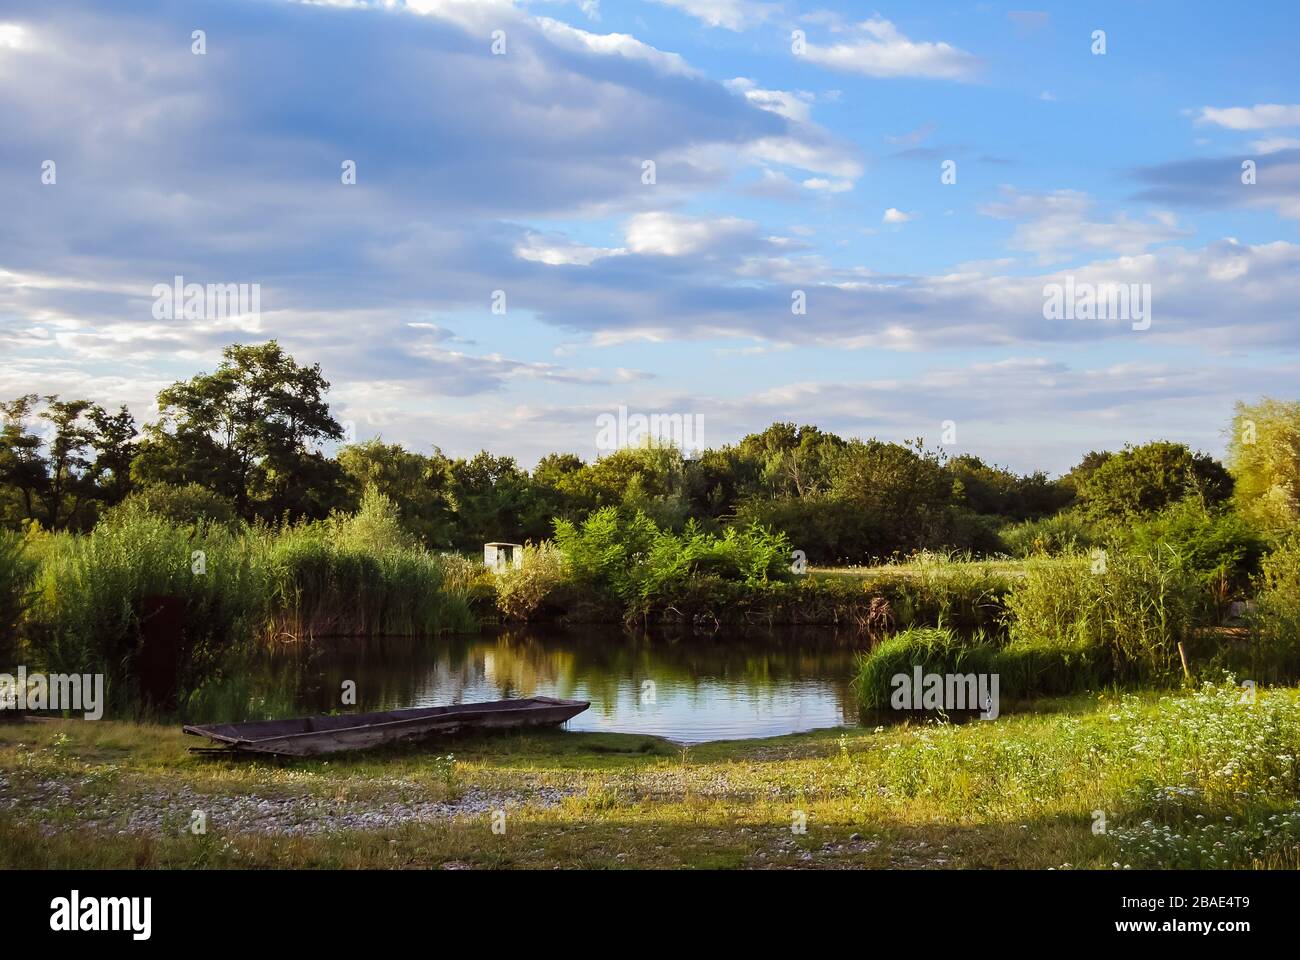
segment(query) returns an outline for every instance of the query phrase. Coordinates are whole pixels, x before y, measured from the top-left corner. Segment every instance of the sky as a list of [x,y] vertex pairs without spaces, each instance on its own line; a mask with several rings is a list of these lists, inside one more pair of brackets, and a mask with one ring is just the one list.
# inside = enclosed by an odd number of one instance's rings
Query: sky
[[[551,450],[596,457],[601,415],[628,411],[696,417],[708,447],[734,441],[777,420],[816,424],[847,436],[925,440],[1018,470],[1067,471],[1085,452],[1167,438],[1220,455],[1235,401],[1295,397],[1300,363],[1300,7],[1291,2],[951,3],[828,4],[817,0],[414,0],[387,2],[0,0],[0,397],[34,393],[86,398],[152,419],[159,388],[217,366],[223,345],[277,340],[301,362],[319,362],[348,435],[465,456],[484,448],[530,465]],[[159,317],[157,284],[257,284],[258,310]],[[1045,300],[1068,281],[1071,285],[1127,285],[1145,298],[1147,317],[1046,316]]]

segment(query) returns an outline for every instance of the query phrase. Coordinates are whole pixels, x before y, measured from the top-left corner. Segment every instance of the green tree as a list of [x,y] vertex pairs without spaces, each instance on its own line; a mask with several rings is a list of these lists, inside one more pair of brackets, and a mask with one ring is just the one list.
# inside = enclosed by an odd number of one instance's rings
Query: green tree
[[524,519],[530,514],[531,498],[531,484],[527,473],[520,469],[513,458],[495,456],[486,451],[481,451],[470,459],[457,459],[450,466],[450,498],[456,521],[455,547],[472,551],[491,541],[522,542],[549,531],[527,530]]
[[[56,394],[43,397],[31,394],[0,404],[3,426],[0,430],[0,507],[9,526],[30,518],[49,529],[84,528],[92,525],[102,505],[117,503],[129,489],[129,464],[135,432],[134,420],[125,408],[113,416],[88,400],[61,401]],[[45,422],[44,437],[30,427],[34,418]]]
[[324,397],[329,385],[317,364],[301,367],[273,340],[261,345],[231,345],[223,350],[223,359],[216,371],[172,384],[157,395],[161,419],[147,428],[147,437],[133,465],[133,476],[143,481],[161,481],[179,485],[195,482],[231,500],[242,517],[323,516],[340,500],[342,473],[336,461],[325,458],[318,448],[324,441],[341,439],[344,431],[330,413]]
[[28,394],[0,404],[0,489],[4,492],[5,523],[10,526],[16,526],[23,520],[37,517],[39,510],[39,496],[47,475],[47,469],[41,437],[29,428],[39,397],[34,394]]
[[1114,521],[1152,514],[1188,496],[1198,496],[1207,506],[1221,503],[1232,494],[1232,478],[1219,462],[1207,454],[1192,452],[1186,445],[1167,441],[1156,441],[1139,446],[1126,446],[1124,450],[1110,455],[1078,484],[1078,497],[1087,515],[1095,520]]
[[953,499],[952,481],[945,471],[939,455],[925,449],[921,439],[902,445],[874,440],[850,441],[837,456],[831,469],[831,492],[835,499],[853,504],[873,520],[883,539],[879,549],[881,553],[944,545]]
[[399,444],[388,444],[377,438],[340,448],[337,458],[358,504],[366,488],[372,487],[395,503],[402,525],[430,548],[448,548],[456,542],[455,521],[451,499],[451,462],[436,447],[432,456],[407,450]]

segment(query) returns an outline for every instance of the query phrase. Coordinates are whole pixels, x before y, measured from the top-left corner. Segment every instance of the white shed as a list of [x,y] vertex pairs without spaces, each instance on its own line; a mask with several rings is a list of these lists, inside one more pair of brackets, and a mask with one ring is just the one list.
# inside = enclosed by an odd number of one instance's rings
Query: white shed
[[502,570],[512,567],[519,570],[522,566],[523,550],[522,545],[512,543],[492,542],[484,544],[484,563],[487,568],[493,570]]

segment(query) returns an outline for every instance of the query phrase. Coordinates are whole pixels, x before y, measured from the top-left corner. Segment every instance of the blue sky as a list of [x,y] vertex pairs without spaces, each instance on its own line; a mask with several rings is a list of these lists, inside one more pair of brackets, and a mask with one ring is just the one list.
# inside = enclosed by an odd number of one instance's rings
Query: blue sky
[[[1296,395],[1300,264],[1300,77],[1294,62],[1300,16],[1289,2],[1252,4],[1246,13],[1217,3],[1000,4],[996,3],[858,4],[686,0],[291,3],[285,0],[95,3],[0,0],[0,394],[58,393],[129,405],[144,420],[161,385],[216,365],[223,344],[277,338],[300,359],[322,363],[337,415],[368,436],[465,455],[485,446],[529,464],[551,449],[595,456],[596,417],[619,408],[702,416],[708,445],[732,441],[777,419],[810,422],[850,435],[939,440],[944,420],[957,425],[950,450],[1024,469],[1066,470],[1085,452],[1164,436],[1218,453],[1234,399]],[[1044,288],[1069,276],[1084,282],[1150,284],[1152,323],[1043,319]],[[151,291],[177,274],[197,283],[259,283],[261,315],[158,321]],[[493,290],[506,292],[506,313],[491,312]],[[790,312],[794,290],[806,294],[807,313]],[[346,160],[356,162],[356,184],[340,182]],[[1242,161],[1255,162],[1256,182],[1242,183]]]

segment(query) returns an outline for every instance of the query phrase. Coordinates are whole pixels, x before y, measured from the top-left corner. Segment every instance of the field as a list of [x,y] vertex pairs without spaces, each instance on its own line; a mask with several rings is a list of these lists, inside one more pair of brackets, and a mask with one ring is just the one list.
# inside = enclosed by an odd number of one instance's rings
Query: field
[[802,867],[978,868],[1300,867],[1300,704],[1295,690],[1260,691],[1254,703],[1228,685],[1160,696],[1103,693],[1038,701],[1032,710],[985,723],[923,723],[824,731],[775,739],[710,743],[686,749],[646,736],[557,732],[454,739],[436,744],[340,758],[290,762],[198,757],[176,727],[122,722],[44,721],[0,724],[0,867],[358,867],[533,868]]

